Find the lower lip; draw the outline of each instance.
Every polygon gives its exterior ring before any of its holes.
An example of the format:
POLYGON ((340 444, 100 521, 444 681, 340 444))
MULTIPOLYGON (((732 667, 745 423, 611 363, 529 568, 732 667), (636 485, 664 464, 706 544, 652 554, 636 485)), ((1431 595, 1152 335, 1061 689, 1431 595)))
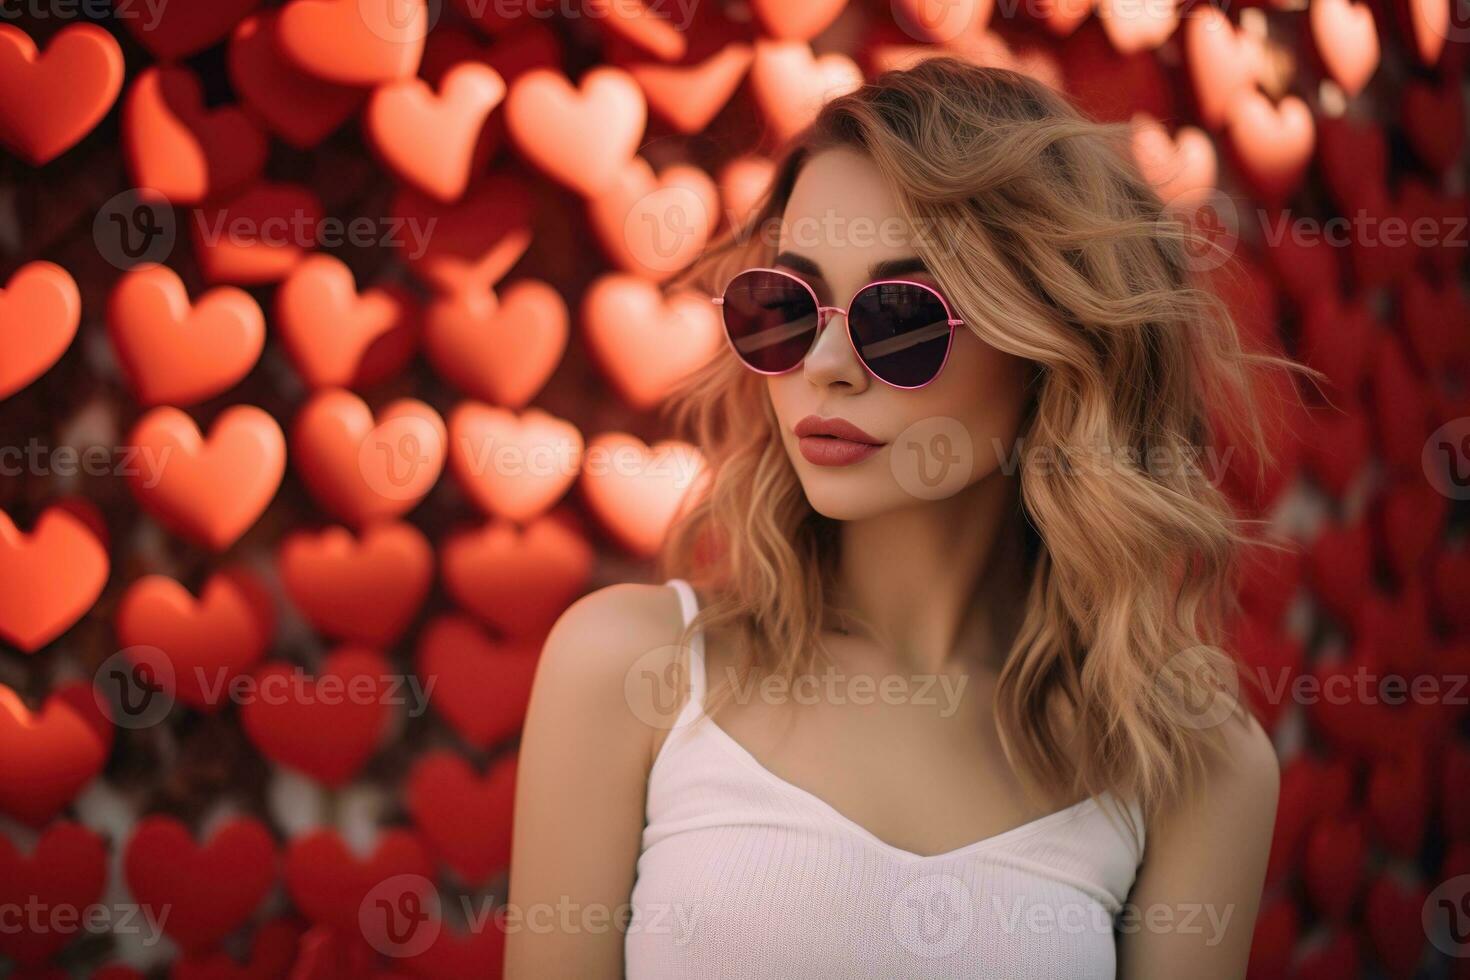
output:
POLYGON ((798 442, 800 451, 804 458, 815 465, 824 466, 842 466, 851 465, 866 459, 879 451, 883 446, 855 442, 831 437, 808 436, 799 438, 798 442))

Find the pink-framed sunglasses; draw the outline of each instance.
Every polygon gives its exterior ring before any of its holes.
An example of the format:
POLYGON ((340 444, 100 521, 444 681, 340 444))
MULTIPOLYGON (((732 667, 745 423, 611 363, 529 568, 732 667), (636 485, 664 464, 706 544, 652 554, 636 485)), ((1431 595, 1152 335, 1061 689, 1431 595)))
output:
POLYGON ((791 273, 771 268, 753 268, 738 272, 712 302, 721 307, 727 342, 731 349, 748 368, 763 375, 781 375, 798 368, 833 314, 843 314, 853 351, 869 373, 883 383, 905 390, 920 389, 938 378, 952 350, 954 330, 965 322, 954 316, 943 296, 930 286, 909 280, 889 279, 870 282, 856 292, 846 308, 821 305, 811 285, 791 273))

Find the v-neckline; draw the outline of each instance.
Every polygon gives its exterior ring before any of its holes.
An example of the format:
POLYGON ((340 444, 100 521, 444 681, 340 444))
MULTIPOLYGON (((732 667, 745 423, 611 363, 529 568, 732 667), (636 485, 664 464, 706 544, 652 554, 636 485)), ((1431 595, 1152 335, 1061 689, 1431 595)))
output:
POLYGON ((803 800, 813 806, 831 821, 880 850, 897 859, 907 862, 936 861, 958 857, 970 852, 1024 837, 1056 824, 1063 823, 1085 809, 1099 806, 1098 798, 1088 797, 1066 807, 975 841, 936 854, 920 854, 891 844, 843 813, 824 799, 778 775, 758 759, 743 745, 707 715, 699 715, 695 724, 708 726, 716 741, 726 746, 728 751, 764 779, 787 793, 803 800))

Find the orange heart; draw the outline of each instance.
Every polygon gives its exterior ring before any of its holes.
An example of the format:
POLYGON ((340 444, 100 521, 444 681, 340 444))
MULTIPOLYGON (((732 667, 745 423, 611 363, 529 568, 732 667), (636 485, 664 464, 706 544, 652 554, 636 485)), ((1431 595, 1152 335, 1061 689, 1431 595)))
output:
POLYGON ((282 52, 301 69, 328 81, 349 85, 369 85, 412 77, 417 70, 430 25, 427 0, 293 0, 281 9, 277 41, 282 52))
POLYGON ((277 42, 278 11, 268 11, 242 20, 232 35, 227 50, 230 82, 242 103, 270 131, 296 149, 308 149, 316 145, 351 116, 368 93, 365 89, 328 82, 301 71, 280 54, 277 42))
POLYGON ((499 281, 523 255, 531 242, 531 193, 521 181, 503 174, 493 174, 476 184, 458 204, 447 205, 406 187, 396 195, 390 209, 395 220, 420 229, 425 239, 422 252, 410 251, 404 256, 413 272, 429 286, 448 292, 464 289, 487 289, 499 281))
POLYGON ((413 508, 436 483, 444 462, 447 436, 441 417, 429 406, 412 398, 391 402, 375 418, 365 403, 353 393, 339 389, 325 389, 314 394, 295 419, 291 436, 293 459, 304 482, 317 503, 331 515, 356 527, 378 519, 397 517, 413 508))
POLYGON ((1259 40, 1237 29, 1218 7, 1198 5, 1191 8, 1183 29, 1183 44, 1200 119, 1206 127, 1217 128, 1227 123, 1228 114, 1238 97, 1250 91, 1261 72, 1265 55, 1259 40))
POLYGON ((32 713, 12 688, 0 684, 0 810, 34 827, 44 826, 102 770, 108 756, 110 740, 102 736, 82 708, 58 691, 47 698, 40 711, 32 713))
POLYGON ((816 57, 805 41, 784 41, 762 40, 757 42, 750 77, 752 92, 766 119, 770 122, 778 143, 788 140, 813 120, 825 102, 855 89, 863 83, 863 73, 849 57, 835 52, 816 57))
POLYGON ((71 344, 80 323, 81 301, 77 284, 64 268, 49 262, 35 261, 19 267, 0 294, 0 399, 22 389, 51 368, 71 344))
POLYGON ((1310 109, 1303 101, 1293 96, 1287 96, 1274 106, 1262 92, 1250 91, 1239 96, 1229 111, 1228 124, 1232 144, 1256 190, 1266 204, 1280 204, 1299 184, 1311 159, 1315 138, 1314 124, 1310 109))
POLYGON ((694 65, 674 65, 658 63, 641 63, 628 65, 627 70, 639 85, 650 107, 679 132, 691 134, 703 131, 731 98, 748 71, 753 59, 753 47, 744 43, 733 42, 723 46, 713 54, 694 65))
POLYGON ((444 202, 453 202, 463 195, 468 184, 477 142, 486 119, 505 94, 505 83, 492 67, 471 62, 456 66, 445 75, 437 97, 428 83, 415 78, 378 86, 367 106, 364 124, 368 138, 389 168, 409 183, 444 202))
POLYGON ((748 218, 766 194, 775 171, 775 162, 769 158, 754 154, 747 154, 729 160, 719 171, 718 184, 724 206, 725 218, 734 226, 738 226, 748 218))
POLYGON ((1216 152, 1207 134, 1197 127, 1183 126, 1172 137, 1162 124, 1145 113, 1136 113, 1133 118, 1132 153, 1141 170, 1153 185, 1167 206, 1189 209, 1203 204, 1215 187, 1218 169, 1216 152))
POLYGON ((658 287, 635 277, 609 273, 598 278, 585 293, 582 310, 589 345, 604 372, 627 403, 641 411, 659 403, 677 383, 721 351, 725 335, 716 309, 707 297, 684 291, 666 297, 658 287))
POLYGON ((699 168, 684 164, 670 166, 655 178, 652 168, 641 158, 634 158, 613 185, 588 201, 589 215, 605 251, 625 270, 660 281, 690 264, 702 252, 719 219, 719 194, 712 180, 699 168))
POLYGON ((553 179, 588 197, 610 188, 636 153, 645 129, 647 108, 640 88, 629 73, 611 66, 599 66, 585 73, 576 89, 560 71, 534 68, 512 83, 505 107, 507 130, 520 152, 553 179))
POLYGON ((262 659, 273 637, 274 621, 269 592, 258 576, 242 567, 224 569, 210 576, 196 599, 180 582, 163 575, 148 575, 131 584, 119 603, 114 627, 121 647, 146 646, 162 651, 172 669, 173 696, 203 712, 212 713, 224 705, 218 694, 234 678, 262 659))
POLYGON ((108 331, 122 367, 139 402, 147 406, 162 404, 187 405, 208 399, 235 385, 249 373, 261 354, 265 340, 265 317, 251 295, 233 287, 218 287, 204 294, 192 306, 180 277, 167 266, 150 264, 139 266, 124 274, 112 291, 108 307, 108 331))
POLYGON ((983 32, 989 23, 993 12, 994 0, 947 0, 937 3, 932 0, 893 0, 891 6, 895 21, 906 35, 919 41, 945 43, 954 41, 967 34, 983 32))
POLYGON ((507 636, 533 637, 547 630, 571 601, 585 589, 596 556, 570 511, 563 509, 538 519, 521 529, 505 520, 493 519, 480 526, 458 530, 447 536, 440 544, 441 573, 448 593, 460 606, 507 636))
MULTIPOLYGON (((404 785, 404 805, 435 856, 467 884, 483 885, 509 866, 516 777, 516 755, 500 756, 481 778, 467 761, 450 749, 435 749, 418 758, 404 785)), ((482 953, 476 951, 500 931, 494 927, 482 932, 471 930, 464 944, 444 958, 453 960, 422 971, 424 975, 453 977, 498 975, 502 958, 494 953, 504 943, 498 940, 482 953)), ((495 653, 482 659, 485 668, 479 673, 488 683, 477 685, 480 700, 507 701, 513 694, 520 694, 519 714, 523 716, 531 678, 523 665, 526 660, 495 653), (504 691, 508 667, 524 677, 515 677, 514 691, 504 691)), ((507 715, 515 706, 495 704, 491 709, 507 715)), ((439 933, 439 942, 452 935, 447 928, 439 933)), ((533 652, 528 664, 533 672, 537 660, 533 652)), ((422 969, 426 961, 415 959, 416 969, 422 969)))
POLYGON ((157 66, 146 69, 135 78, 123 103, 122 128, 124 150, 134 185, 156 191, 175 204, 193 204, 227 195, 253 181, 264 167, 267 145, 264 135, 237 106, 205 109, 201 84, 193 73, 179 66, 157 66))
POLYGON ((1407 12, 1415 49, 1421 64, 1431 67, 1437 63, 1450 36, 1451 20, 1451 4, 1446 0, 1409 0, 1407 12))
POLYGON ((440 678, 429 704, 469 746, 478 749, 487 749, 515 736, 521 727, 540 648, 528 640, 496 641, 468 616, 454 614, 435 617, 419 635, 414 664, 419 676, 440 678))
POLYGON ((98 124, 115 102, 124 82, 125 65, 121 49, 112 35, 98 25, 84 23, 67 26, 53 36, 44 54, 39 54, 34 41, 23 31, 8 24, 0 25, 0 91, 6 94, 0 102, 0 143, 34 166, 42 166, 76 144, 98 124))
POLYGON ((1380 57, 1380 47, 1373 12, 1367 5, 1355 3, 1350 0, 1310 0, 1309 23, 1315 47, 1329 73, 1349 97, 1357 95, 1376 71, 1380 57))
POLYGON ((523 408, 537 395, 555 370, 567 347, 569 314, 558 290, 538 280, 524 279, 511 284, 500 299, 487 290, 461 292, 434 300, 426 314, 424 346, 432 366, 447 381, 474 397, 511 408, 523 408))
POLYGON ((217 552, 233 544, 263 513, 278 489, 285 468, 286 450, 282 430, 268 413, 251 405, 233 405, 217 416, 206 441, 191 417, 171 406, 153 409, 135 425, 128 442, 136 457, 127 460, 129 482, 138 504, 168 529, 217 552))
POLYGON ((29 534, 20 532, 8 514, 0 509, 0 638, 30 654, 56 639, 80 619, 96 603, 109 574, 107 547, 99 538, 92 523, 101 517, 90 504, 78 500, 50 506, 40 515, 29 534))
POLYGON ((449 461, 452 472, 467 495, 488 514, 523 523, 543 514, 565 494, 576 478, 584 445, 582 435, 575 425, 532 407, 518 416, 512 411, 474 402, 462 402, 449 416, 449 461))
MULTIPOLYGON (((658 9, 661 5, 655 1, 652 6, 640 0, 584 0, 582 7, 584 15, 611 32, 641 47, 665 61, 676 61, 684 57, 688 47, 685 35, 687 24, 682 28, 671 22, 667 15, 658 9)), ((474 0, 466 0, 470 5, 474 0)))
POLYGON ((1153 50, 1163 44, 1175 30, 1179 22, 1178 0, 1150 0, 1140 3, 1135 0, 1097 0, 1097 10, 1104 32, 1115 50, 1125 55, 1153 50))
POLYGON ((764 34, 778 40, 808 41, 820 33, 834 21, 847 5, 847 0, 807 0, 803 3, 790 0, 752 0, 751 5, 762 28, 764 34))
POLYGON ((276 294, 276 322, 293 363, 310 388, 336 387, 362 383, 364 363, 375 350, 391 347, 400 352, 402 358, 385 373, 379 364, 379 374, 392 375, 411 354, 417 329, 411 298, 402 289, 374 288, 358 293, 353 275, 344 263, 330 255, 313 254, 294 269, 276 294))
POLYGON ((311 251, 317 239, 317 227, 323 216, 322 205, 314 193, 299 185, 260 182, 222 205, 191 211, 190 222, 195 254, 207 281, 251 285, 275 282, 286 276, 311 251))
POLYGON ((434 554, 428 541, 416 527, 402 522, 372 524, 356 539, 348 529, 334 525, 317 532, 295 531, 282 542, 278 557, 278 569, 285 592, 307 621, 319 632, 335 638, 382 647, 391 646, 411 622, 428 593, 433 575, 434 554))
POLYGON ((683 514, 687 503, 697 499, 709 477, 700 452, 689 444, 675 440, 662 440, 650 447, 634 436, 622 433, 607 433, 594 438, 586 450, 581 478, 582 492, 592 512, 626 549, 641 558, 655 557, 673 523, 683 514))

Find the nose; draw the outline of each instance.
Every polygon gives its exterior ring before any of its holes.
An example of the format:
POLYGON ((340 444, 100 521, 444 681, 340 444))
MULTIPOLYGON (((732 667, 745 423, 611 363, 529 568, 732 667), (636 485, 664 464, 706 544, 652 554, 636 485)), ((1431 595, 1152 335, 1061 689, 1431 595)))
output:
POLYGON ((857 358, 848 335, 845 310, 834 307, 821 307, 822 325, 814 342, 803 363, 804 375, 811 384, 821 387, 841 385, 858 392, 867 386, 868 375, 857 358), (843 316, 843 321, 840 327, 834 323, 835 316, 843 316))

